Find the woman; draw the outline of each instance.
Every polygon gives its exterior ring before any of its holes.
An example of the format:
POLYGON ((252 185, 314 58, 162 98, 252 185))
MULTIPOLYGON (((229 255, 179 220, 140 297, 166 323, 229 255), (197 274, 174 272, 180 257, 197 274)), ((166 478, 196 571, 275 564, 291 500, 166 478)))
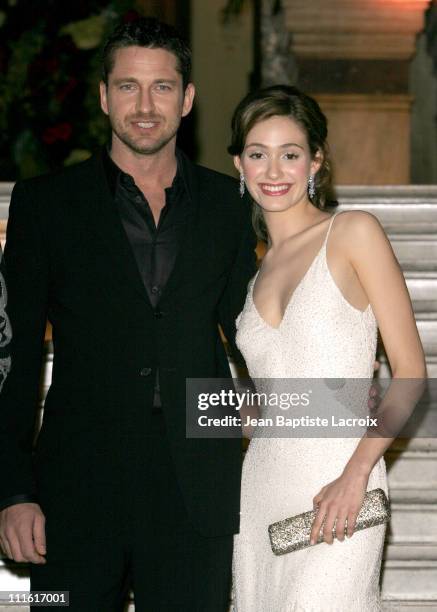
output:
MULTIPOLYGON (((372 378, 378 324, 394 378, 423 378, 426 373, 424 357, 404 279, 389 243, 376 217, 360 210, 330 214, 324 210, 330 177, 326 119, 315 101, 291 86, 274 86, 246 96, 234 112, 231 151, 241 176, 240 188, 247 188, 253 199, 254 226, 269 245, 260 270, 249 285, 245 306, 237 321, 237 342, 253 379, 292 378, 372 378)), ((235 611, 240 612, 364 612, 380 610, 379 578, 385 530, 384 524, 354 533, 354 524, 366 491, 381 487, 387 494, 387 480, 383 454, 393 439, 365 435, 361 438, 275 438, 255 437, 250 443, 243 470, 240 534, 235 539, 234 566, 235 611), (311 536, 314 542, 321 528, 325 542, 276 558, 271 552, 267 530, 268 524, 311 509, 318 509, 311 536), (334 526, 338 539, 332 539, 334 526)))

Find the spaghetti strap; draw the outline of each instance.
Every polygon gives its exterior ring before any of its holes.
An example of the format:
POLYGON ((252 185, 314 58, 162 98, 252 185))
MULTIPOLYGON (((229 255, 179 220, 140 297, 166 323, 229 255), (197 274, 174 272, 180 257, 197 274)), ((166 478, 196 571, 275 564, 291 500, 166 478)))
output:
POLYGON ((332 227, 334 220, 338 213, 338 211, 332 215, 328 228, 325 238, 322 248, 326 247, 328 240, 332 227))

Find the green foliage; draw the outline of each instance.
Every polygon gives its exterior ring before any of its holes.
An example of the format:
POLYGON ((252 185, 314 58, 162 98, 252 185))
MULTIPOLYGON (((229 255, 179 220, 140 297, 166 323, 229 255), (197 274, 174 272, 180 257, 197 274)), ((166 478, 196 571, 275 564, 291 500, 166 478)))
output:
POLYGON ((63 3, 58 0, 10 0, 0 13, 0 180, 9 181, 36 175, 85 158, 108 138, 108 123, 99 106, 98 85, 100 78, 100 51, 102 42, 120 19, 129 20, 136 18, 137 14, 129 9, 132 3, 125 0, 77 0, 63 3))

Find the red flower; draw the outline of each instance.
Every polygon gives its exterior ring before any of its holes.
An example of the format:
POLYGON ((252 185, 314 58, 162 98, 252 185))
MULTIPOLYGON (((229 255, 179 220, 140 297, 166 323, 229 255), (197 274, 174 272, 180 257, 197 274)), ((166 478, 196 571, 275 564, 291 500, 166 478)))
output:
POLYGON ((42 139, 45 144, 51 145, 58 141, 67 141, 71 137, 73 130, 71 124, 64 122, 45 129, 42 135, 42 139))
POLYGON ((60 63, 58 58, 46 58, 41 55, 35 58, 34 61, 29 64, 27 69, 29 77, 31 84, 38 83, 39 85, 39 81, 46 78, 48 75, 52 77, 59 69, 60 63))
POLYGON ((43 64, 47 73, 52 74, 56 73, 58 71, 60 63, 58 58, 54 57, 53 57, 45 59, 44 64, 43 64))
POLYGON ((71 77, 66 84, 62 87, 56 92, 55 97, 59 102, 61 102, 77 87, 78 83, 78 79, 71 77))
POLYGON ((136 10, 132 9, 123 14, 122 18, 122 22, 124 23, 128 23, 133 22, 139 19, 140 15, 136 10))

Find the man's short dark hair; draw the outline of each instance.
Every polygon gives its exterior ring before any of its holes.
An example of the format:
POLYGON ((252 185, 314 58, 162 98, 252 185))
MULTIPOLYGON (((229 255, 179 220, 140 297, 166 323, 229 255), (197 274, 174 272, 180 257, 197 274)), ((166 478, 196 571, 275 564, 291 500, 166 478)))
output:
POLYGON ((177 70, 182 76, 184 90, 190 81, 191 65, 191 49, 186 41, 175 28, 154 18, 141 17, 131 22, 119 24, 110 35, 104 44, 102 58, 102 78, 105 84, 108 85, 108 77, 114 66, 114 53, 119 49, 135 46, 153 49, 164 49, 175 55, 177 60, 177 70))

